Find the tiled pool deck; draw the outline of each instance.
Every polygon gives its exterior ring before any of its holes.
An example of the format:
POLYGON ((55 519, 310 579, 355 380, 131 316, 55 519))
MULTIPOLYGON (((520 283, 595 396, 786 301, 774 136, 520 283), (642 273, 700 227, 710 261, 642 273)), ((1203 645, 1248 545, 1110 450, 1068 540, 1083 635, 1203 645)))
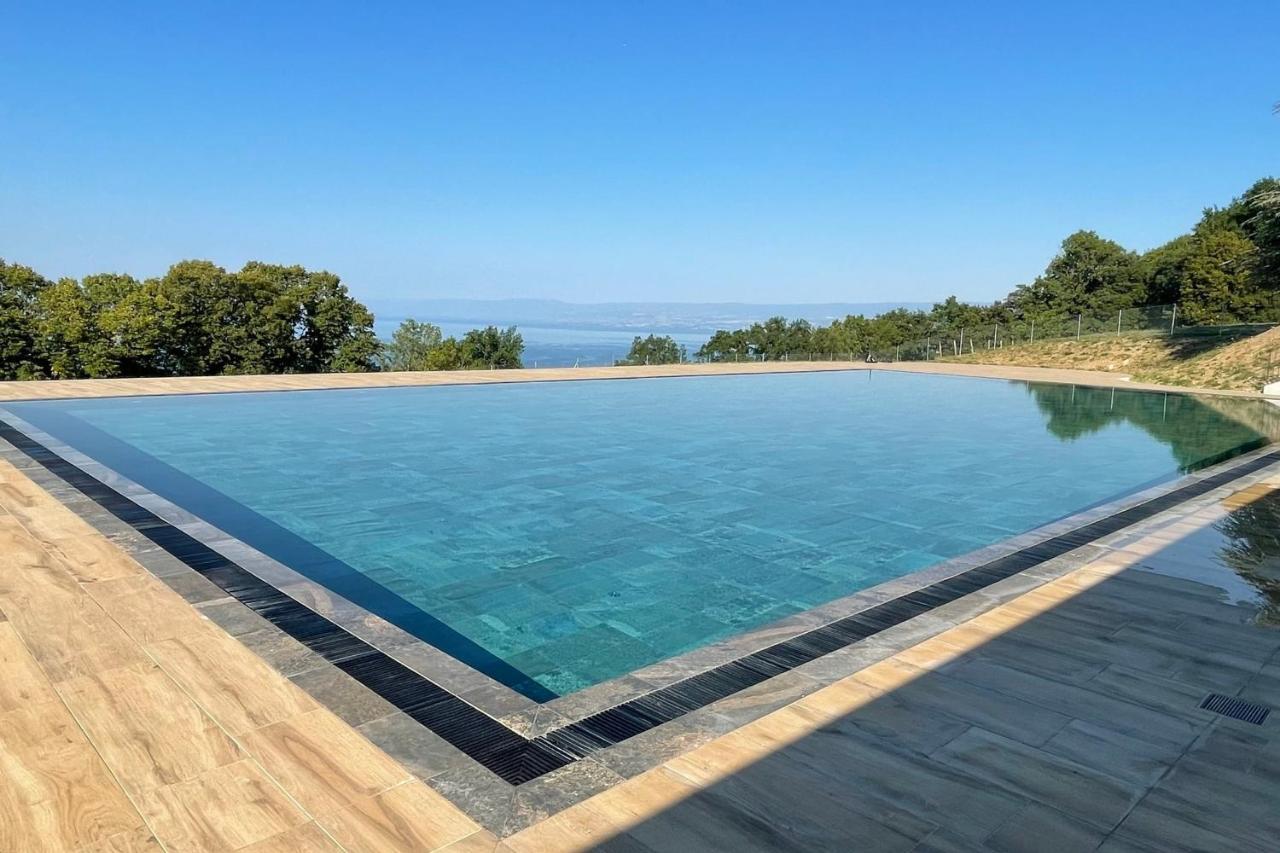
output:
MULTIPOLYGON (((1277 830, 1276 716, 1256 727, 1197 709, 1210 691, 1280 704, 1280 632, 1250 624, 1256 608, 1232 605, 1213 587, 1187 578, 1218 560, 1213 529, 1233 508, 1268 500, 1280 471, 1262 452, 929 572, 935 581, 1217 472, 1221 486, 921 614, 516 786, 504 781, 93 503, 20 451, 0 449, 0 774, 18 784, 0 787, 0 849, 468 849, 557 850, 604 844, 622 849, 1051 849, 1271 849, 1277 830)), ((431 677, 516 732, 533 736, 922 585, 917 575, 736 640, 539 707, 412 641, 232 543, 118 482, 130 498, 224 550, 348 631, 431 677)), ((331 376, 193 380, 203 390, 248 390, 261 382, 326 382, 331 376)), ((193 390, 178 380, 150 380, 173 393, 193 390)))

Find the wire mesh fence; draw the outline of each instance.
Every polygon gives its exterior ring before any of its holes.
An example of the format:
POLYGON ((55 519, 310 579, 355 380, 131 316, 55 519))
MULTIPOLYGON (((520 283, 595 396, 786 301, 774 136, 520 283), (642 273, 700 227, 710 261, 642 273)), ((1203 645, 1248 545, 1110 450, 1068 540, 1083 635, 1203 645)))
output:
POLYGON ((917 361, 976 354, 981 351, 1054 340, 1073 339, 1080 340, 1129 334, 1178 334, 1177 305, 1160 305, 1120 309, 1105 313, 1047 314, 1028 317, 1008 322, 939 330, 937 334, 870 353, 870 359, 877 361, 917 361))
POLYGON ((1232 352, 1230 365, 1216 365, 1201 378, 1197 356, 1208 354, 1226 344, 1252 337, 1276 325, 1272 323, 1234 323, 1218 325, 1186 325, 1176 304, 1117 309, 1110 312, 1041 314, 1012 321, 940 329, 924 338, 871 350, 830 351, 814 347, 763 351, 748 341, 741 351, 718 352, 712 357, 692 359, 725 362, 808 361, 905 362, 947 360, 1019 364, 1033 364, 1043 357, 1043 366, 1078 366, 1092 368, 1104 354, 1108 363, 1125 358, 1124 352, 1144 352, 1133 348, 1149 337, 1166 340, 1173 374, 1183 373, 1173 383, 1256 391, 1271 383, 1280 383, 1280 346, 1249 346, 1232 352), (1046 353, 1004 352, 1008 349, 1077 341, 1084 347, 1052 350, 1046 353), (1117 349, 1101 345, 1114 338, 1124 338, 1117 349))

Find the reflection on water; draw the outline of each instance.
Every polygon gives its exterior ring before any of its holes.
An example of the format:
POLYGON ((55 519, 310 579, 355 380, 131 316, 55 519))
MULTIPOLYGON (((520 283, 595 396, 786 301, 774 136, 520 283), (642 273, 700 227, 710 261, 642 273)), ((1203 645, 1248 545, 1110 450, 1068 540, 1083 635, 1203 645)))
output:
MULTIPOLYGON (((1039 409, 1047 416, 1046 429, 1063 441, 1073 441, 1117 424, 1130 423, 1168 446, 1184 471, 1204 467, 1229 456, 1280 438, 1280 408, 1255 400, 1225 397, 1191 396, 1059 385, 1035 384, 1027 386, 1039 409), (1224 453, 1223 445, 1235 445, 1238 449, 1224 453)), ((1280 626, 1280 489, 1238 508, 1216 524, 1181 539, 1168 550, 1149 560, 1159 571, 1221 588, 1232 601, 1258 606, 1257 622, 1280 626)))
POLYGON ((1220 559, 1256 592, 1255 601, 1261 607, 1258 622, 1280 626, 1280 491, 1273 491, 1259 499, 1235 510, 1214 527, 1221 536, 1221 543, 1217 553, 1220 559))
POLYGON ((1048 419, 1046 426, 1050 433, 1065 441, 1072 441, 1116 424, 1130 423, 1170 447, 1181 469, 1186 472, 1213 464, 1233 454, 1253 449, 1280 436, 1280 409, 1255 400, 1204 397, 1050 384, 1029 384, 1027 389, 1048 419), (1223 445, 1233 448, 1224 454, 1223 445))

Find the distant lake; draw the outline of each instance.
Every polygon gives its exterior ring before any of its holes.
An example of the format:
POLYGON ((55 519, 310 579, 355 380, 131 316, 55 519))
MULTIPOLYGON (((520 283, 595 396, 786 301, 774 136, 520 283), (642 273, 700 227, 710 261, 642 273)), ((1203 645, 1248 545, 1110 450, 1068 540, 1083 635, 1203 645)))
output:
MULTIPOLYGON (((610 364, 626 356, 634 337, 650 335, 650 330, 622 329, 595 329, 555 328, 519 324, 518 328, 523 338, 525 346, 523 360, 526 367, 600 366, 610 364)), ((690 356, 710 337, 711 333, 669 332, 654 330, 653 334, 670 336, 688 349, 690 356)), ((423 319, 440 327, 444 335, 460 338, 468 331, 486 324, 480 323, 438 322, 423 319)), ((384 317, 375 321, 375 333, 383 340, 389 339, 404 317, 384 317)))

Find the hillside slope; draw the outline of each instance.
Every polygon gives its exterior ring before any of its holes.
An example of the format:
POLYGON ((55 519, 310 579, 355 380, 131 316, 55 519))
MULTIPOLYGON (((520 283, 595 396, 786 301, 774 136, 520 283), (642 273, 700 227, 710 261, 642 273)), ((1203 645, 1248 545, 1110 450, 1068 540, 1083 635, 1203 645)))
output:
POLYGON ((942 360, 960 362, 1038 367, 1087 369, 1124 373, 1138 381, 1234 390, 1260 390, 1263 384, 1280 378, 1280 326, 1258 334, 1239 332, 1217 336, 1158 336, 1147 334, 1090 337, 1079 340, 1058 340, 1011 346, 942 360))

